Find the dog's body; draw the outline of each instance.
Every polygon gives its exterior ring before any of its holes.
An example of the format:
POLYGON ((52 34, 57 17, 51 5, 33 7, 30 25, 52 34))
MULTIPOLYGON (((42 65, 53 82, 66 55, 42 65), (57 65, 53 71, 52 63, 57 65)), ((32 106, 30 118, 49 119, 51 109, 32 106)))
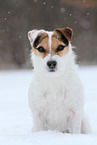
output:
POLYGON ((57 130, 62 132, 77 133, 89 133, 90 129, 89 125, 87 121, 84 117, 84 112, 83 108, 84 100, 84 93, 82 84, 77 73, 77 68, 75 62, 75 56, 73 52, 72 51, 70 42, 72 35, 72 31, 69 27, 64 29, 58 29, 52 32, 50 32, 42 30, 34 30, 29 32, 29 37, 31 44, 32 48, 32 58, 34 66, 34 75, 29 91, 29 100, 30 108, 32 112, 33 116, 33 121, 34 125, 33 127, 33 131, 53 130, 57 130))

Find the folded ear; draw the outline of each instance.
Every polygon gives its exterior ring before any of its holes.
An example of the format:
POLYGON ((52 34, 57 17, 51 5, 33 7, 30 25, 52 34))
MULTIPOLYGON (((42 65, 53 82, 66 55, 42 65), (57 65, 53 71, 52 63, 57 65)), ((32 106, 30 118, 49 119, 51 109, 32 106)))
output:
POLYGON ((67 40, 71 41, 71 39, 73 35, 73 30, 70 28, 66 27, 66 28, 59 29, 61 28, 55 30, 58 32, 61 32, 67 39, 67 40))
POLYGON ((38 35, 42 35, 40 34, 44 32, 44 30, 38 30, 34 29, 34 30, 28 32, 28 37, 31 44, 32 44, 37 37, 38 35))
POLYGON ((32 43, 34 39, 35 35, 35 34, 37 31, 38 30, 33 30, 28 32, 28 36, 30 43, 32 43))

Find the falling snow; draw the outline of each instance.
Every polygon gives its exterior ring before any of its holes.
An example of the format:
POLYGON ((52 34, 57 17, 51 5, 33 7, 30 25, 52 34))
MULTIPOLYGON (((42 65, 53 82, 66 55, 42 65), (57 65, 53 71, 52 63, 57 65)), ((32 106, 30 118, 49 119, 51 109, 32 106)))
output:
POLYGON ((88 11, 87 15, 91 14, 89 13, 88 11))
POLYGON ((38 0, 34 0, 34 2, 38 2, 38 0))
POLYGON ((0 40, 0 44, 4 41, 0 40))
POLYGON ((77 24, 77 21, 74 21, 74 24, 77 24))
POLYGON ((21 39, 21 35, 19 35, 20 40, 21 39))
POLYGON ((9 14, 12 12, 8 11, 8 15, 9 14))
POLYGON ((84 3, 87 1, 83 0, 83 4, 84 3))
POLYGON ((65 12, 65 8, 63 7, 59 10, 63 13, 65 12))
POLYGON ((43 2, 44 5, 47 3, 43 2))
POLYGON ((51 6, 52 9, 54 6, 51 6))

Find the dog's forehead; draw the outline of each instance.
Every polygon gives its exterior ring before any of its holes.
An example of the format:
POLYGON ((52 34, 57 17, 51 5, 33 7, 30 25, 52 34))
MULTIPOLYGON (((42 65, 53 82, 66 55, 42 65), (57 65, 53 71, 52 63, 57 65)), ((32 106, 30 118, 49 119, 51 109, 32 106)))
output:
POLYGON ((40 32, 42 31, 39 31, 37 36, 35 40, 38 40, 38 43, 42 43, 43 41, 43 44, 45 39, 45 43, 48 43, 49 44, 49 48, 52 44, 55 37, 56 41, 60 41, 60 35, 55 31, 47 31, 43 30, 45 31, 40 32))
POLYGON ((49 39, 53 38, 51 37, 56 37, 57 39, 61 37, 60 36, 55 30, 53 31, 45 31, 45 30, 41 33, 40 31, 39 34, 41 37, 46 36, 48 36, 49 39))
POLYGON ((61 38, 61 35, 59 34, 55 31, 45 31, 45 32, 38 36, 39 40, 38 42, 40 46, 41 45, 46 46, 44 45, 49 46, 44 48, 47 49, 48 51, 48 48, 50 53, 52 49, 56 49, 56 47, 60 44, 64 44, 61 38))
MULTIPOLYGON (((51 45, 52 45, 54 39, 52 38, 57 38, 58 39, 60 37, 58 33, 55 31, 49 31, 41 30, 43 31, 39 30, 38 29, 38 33, 36 30, 37 36, 35 35, 33 35, 37 37, 35 39, 34 37, 33 43, 34 41, 33 45, 35 48, 39 46, 40 45, 47 45, 47 42, 50 50, 51 49, 51 45)), ((44 48, 47 49, 48 49, 48 48, 44 48)), ((56 40, 56 42, 57 42, 57 41, 56 40)))

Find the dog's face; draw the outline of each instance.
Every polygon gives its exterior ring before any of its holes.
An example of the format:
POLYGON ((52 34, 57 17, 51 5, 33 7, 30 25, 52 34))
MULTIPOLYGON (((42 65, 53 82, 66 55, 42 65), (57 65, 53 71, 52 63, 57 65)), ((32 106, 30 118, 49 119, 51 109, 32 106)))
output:
POLYGON ((68 28, 63 28, 65 29, 57 29, 53 31, 47 32, 49 31, 41 30, 33 30, 29 32, 28 33, 28 37, 30 41, 32 49, 32 58, 34 66, 35 71, 38 71, 38 73, 46 73, 48 75, 53 75, 54 73, 54 76, 62 74, 65 70, 66 63, 68 60, 71 53, 71 47, 70 43, 72 35, 72 29, 68 28))

